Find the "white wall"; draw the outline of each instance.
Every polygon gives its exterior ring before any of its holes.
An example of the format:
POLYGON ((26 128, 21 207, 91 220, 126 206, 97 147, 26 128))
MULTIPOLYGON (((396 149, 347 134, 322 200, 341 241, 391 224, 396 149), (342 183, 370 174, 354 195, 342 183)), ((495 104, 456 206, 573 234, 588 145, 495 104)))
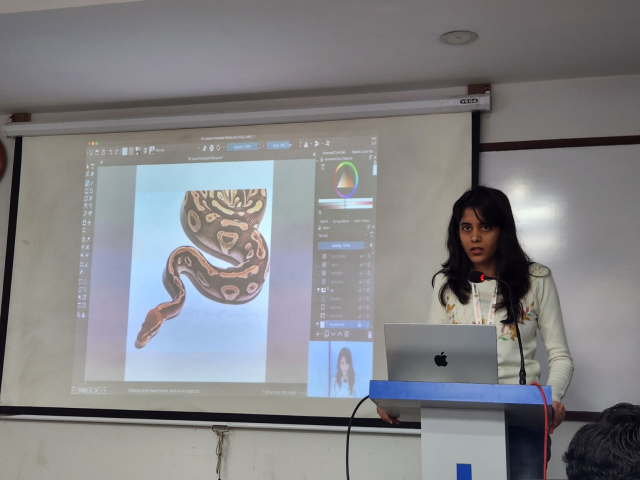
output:
MULTIPOLYGON (((176 479, 193 480, 218 478, 215 474, 217 436, 208 428, 202 428, 62 423, 0 420, 0 476, 3 480, 26 479, 87 479, 98 480, 129 479, 176 479)), ((344 478, 344 435, 319 432, 296 432, 235 429, 225 439, 222 479, 327 479, 344 478)), ((420 447, 418 438, 398 435, 368 435, 354 434, 351 439, 351 479, 369 478, 418 480, 420 476, 420 447)))
POLYGON ((481 138, 482 143, 568 138, 636 135, 640 133, 640 75, 608 77, 501 85, 497 85, 492 88, 492 112, 483 117, 481 138))
MULTIPOLYGON (((215 478, 215 436, 208 428, 128 425, 110 425, 0 420, 0 477, 4 480, 31 479, 85 479, 139 478, 170 479, 176 478, 205 479, 215 478)), ((640 76, 628 76, 505 85, 494 85, 493 90, 493 112, 483 117, 482 142, 493 142, 561 138, 639 134, 640 116, 640 76)), ((344 478, 344 435, 339 433, 248 430, 232 430, 225 444, 223 479, 281 479, 286 480, 344 478)), ((360 434, 352 438, 352 478, 389 479, 420 479, 420 440, 415 436, 360 434)), ((580 424, 567 422, 554 433, 548 478, 565 478, 561 456, 580 424)), ((4 258, 5 233, 8 215, 9 181, 6 177, 0 184, 0 258, 4 258)), ((415 98, 415 91, 394 98, 415 98)), ((40 121, 53 121, 52 113, 40 121)), ((4 141, 7 150, 11 150, 12 142, 4 141)), ((128 111, 126 115, 136 115, 136 111, 128 111)))

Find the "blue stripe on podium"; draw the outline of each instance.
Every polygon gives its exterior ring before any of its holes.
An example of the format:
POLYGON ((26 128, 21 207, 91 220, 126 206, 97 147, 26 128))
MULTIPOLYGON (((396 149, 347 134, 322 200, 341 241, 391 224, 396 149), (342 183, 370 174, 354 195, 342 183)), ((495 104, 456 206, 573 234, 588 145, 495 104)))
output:
POLYGON ((471 464, 457 464, 457 480, 472 480, 472 471, 471 464))
MULTIPOLYGON (((404 382, 371 380, 369 394, 371 399, 383 399, 429 401, 466 402, 501 404, 542 405, 541 396, 537 387, 533 386, 486 384, 473 384, 414 382, 404 382)), ((550 386, 543 386, 548 406, 552 406, 552 394, 550 386)))

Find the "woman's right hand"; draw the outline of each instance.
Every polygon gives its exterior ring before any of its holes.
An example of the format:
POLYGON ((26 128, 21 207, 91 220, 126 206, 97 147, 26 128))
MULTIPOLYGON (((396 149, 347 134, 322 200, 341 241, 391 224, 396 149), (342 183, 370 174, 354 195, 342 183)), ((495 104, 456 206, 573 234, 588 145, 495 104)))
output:
POLYGON ((381 419, 386 422, 392 424, 400 424, 399 420, 397 418, 388 416, 383 410, 378 407, 377 408, 377 412, 381 419))

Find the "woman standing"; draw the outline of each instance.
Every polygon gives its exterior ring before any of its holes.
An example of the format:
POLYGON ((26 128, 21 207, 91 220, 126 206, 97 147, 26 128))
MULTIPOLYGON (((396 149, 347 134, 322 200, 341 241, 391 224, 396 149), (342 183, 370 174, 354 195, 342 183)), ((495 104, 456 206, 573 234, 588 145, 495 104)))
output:
MULTIPOLYGON (((550 434, 564 419, 566 411, 561 401, 573 374, 573 364, 566 337, 557 290, 550 270, 545 266, 532 262, 522 249, 517 237, 515 223, 509 200, 502 191, 485 187, 476 187, 462 195, 455 203, 448 229, 447 246, 449 257, 432 281, 434 289, 428 323, 463 324, 495 324, 497 329, 498 373, 500 384, 519 384, 520 355, 515 326, 518 320, 528 383, 540 382, 540 365, 534 358, 536 351, 536 333, 539 328, 549 361, 549 373, 548 384, 552 386, 553 404, 553 419, 549 430, 550 434), (483 272, 487 276, 499 278, 510 285, 516 312, 514 319, 510 306, 509 290, 493 280, 473 285, 466 279, 471 270, 483 272)), ((542 428, 509 427, 509 454, 512 479, 531 478, 542 478, 544 434, 542 428)), ((380 410, 379 415, 386 421, 395 421, 380 410)))

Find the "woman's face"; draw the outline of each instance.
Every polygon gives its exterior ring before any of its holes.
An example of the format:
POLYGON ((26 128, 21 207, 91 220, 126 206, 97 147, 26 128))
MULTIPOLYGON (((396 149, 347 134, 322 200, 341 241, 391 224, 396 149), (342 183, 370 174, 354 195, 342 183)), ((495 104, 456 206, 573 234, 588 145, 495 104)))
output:
POLYGON ((341 372, 343 376, 347 376, 349 369, 350 365, 345 357, 344 356, 340 358, 340 366, 341 372))
POLYGON ((483 270, 488 266, 494 268, 495 256, 498 246, 498 241, 500 233, 500 228, 486 224, 480 214, 477 216, 472 208, 467 208, 464 212, 459 225, 459 234, 464 251, 474 266, 475 270, 483 270))

